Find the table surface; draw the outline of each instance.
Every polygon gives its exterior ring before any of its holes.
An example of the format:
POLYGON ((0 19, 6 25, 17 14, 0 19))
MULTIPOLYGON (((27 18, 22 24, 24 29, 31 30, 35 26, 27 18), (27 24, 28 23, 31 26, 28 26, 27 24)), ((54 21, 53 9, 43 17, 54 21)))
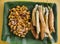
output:
MULTIPOLYGON (((58 31, 57 29, 58 33, 58 39, 57 43, 54 44, 60 44, 60 29, 59 31, 60 27, 59 29, 60 25, 60 22, 59 24, 60 20, 60 14, 59 16, 60 12, 59 13, 60 9, 60 4, 59 6, 60 2, 59 4, 60 0, 14 0, 17 1, 30 1, 37 2, 41 2, 52 3, 56 3, 57 5, 57 25, 58 31)), ((13 0, 0 0, 0 44, 9 44, 7 42, 3 41, 1 41, 2 30, 2 26, 3 22, 2 24, 3 20, 3 14, 4 6, 4 2, 11 1, 15 1, 13 0)))

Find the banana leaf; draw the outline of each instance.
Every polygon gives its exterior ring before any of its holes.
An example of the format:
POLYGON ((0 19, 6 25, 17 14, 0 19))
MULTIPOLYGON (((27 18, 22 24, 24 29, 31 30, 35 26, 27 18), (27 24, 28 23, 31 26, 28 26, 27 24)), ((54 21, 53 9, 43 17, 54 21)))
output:
POLYGON ((54 33, 52 33, 53 38, 56 43, 57 41, 57 11, 56 8, 57 8, 55 3, 51 3, 37 2, 5 2, 4 5, 4 10, 3 17, 3 21, 2 32, 2 36, 1 40, 9 42, 9 44, 52 44, 49 39, 50 38, 46 38, 42 41, 40 40, 36 40, 32 34, 31 31, 27 34, 25 38, 21 38, 17 36, 10 32, 10 27, 8 26, 8 22, 9 18, 8 20, 9 13, 9 9, 10 9, 17 6, 17 5, 22 6, 23 5, 27 6, 29 10, 31 13, 30 15, 32 15, 32 11, 34 7, 36 4, 41 5, 43 5, 45 7, 49 6, 53 9, 54 17, 54 24, 55 30, 56 32, 54 33))

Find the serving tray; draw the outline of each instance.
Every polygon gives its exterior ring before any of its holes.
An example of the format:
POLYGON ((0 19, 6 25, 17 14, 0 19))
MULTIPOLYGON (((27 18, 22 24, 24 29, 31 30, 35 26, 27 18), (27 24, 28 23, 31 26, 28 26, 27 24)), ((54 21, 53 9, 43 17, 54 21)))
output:
POLYGON ((54 24, 55 30, 56 32, 54 33, 52 33, 52 35, 54 39, 55 42, 57 42, 57 14, 56 5, 55 3, 51 3, 37 2, 5 2, 4 4, 4 8, 3 21, 2 32, 2 36, 1 40, 9 42, 11 44, 51 44, 50 40, 47 38, 46 37, 43 41, 39 40, 36 40, 32 34, 31 31, 27 34, 25 38, 21 38, 15 35, 10 32, 10 29, 8 25, 8 22, 9 10, 10 9, 17 6, 17 5, 22 6, 23 5, 27 6, 29 10, 31 13, 32 15, 32 11, 36 4, 41 5, 47 7, 48 6, 52 7, 54 15, 54 24))

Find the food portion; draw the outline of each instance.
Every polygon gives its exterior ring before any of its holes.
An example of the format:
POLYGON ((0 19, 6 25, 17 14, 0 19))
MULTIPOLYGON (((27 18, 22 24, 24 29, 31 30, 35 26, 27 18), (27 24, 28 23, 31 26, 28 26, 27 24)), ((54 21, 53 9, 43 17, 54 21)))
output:
POLYGON ((32 26, 33 28, 31 30, 33 35, 37 40, 39 38, 40 28, 40 27, 39 23, 40 25, 39 20, 39 13, 38 9, 38 5, 37 3, 32 11, 32 26), (36 30, 34 29, 36 26, 36 30))
POLYGON ((49 39, 53 39, 52 35, 50 34, 53 32, 55 32, 54 25, 54 16, 52 8, 48 7, 45 7, 41 5, 36 4, 34 8, 32 9, 32 13, 31 13, 30 13, 29 9, 25 6, 24 5, 22 6, 16 6, 16 7, 9 10, 9 14, 8 19, 9 17, 9 23, 8 24, 10 28, 10 31, 14 34, 20 37, 25 37, 29 31, 31 31, 35 39, 37 39, 41 38, 42 41, 45 37, 49 37, 49 39), (29 14, 33 14, 31 15, 29 14))
POLYGON ((9 18, 8 16, 9 20, 9 23, 8 24, 11 29, 10 30, 12 33, 20 37, 25 37, 29 30, 30 30, 30 26, 31 22, 28 20, 32 19, 30 17, 30 12, 27 7, 23 5, 24 6, 16 6, 16 7, 9 10, 9 18))
POLYGON ((35 13, 33 14, 32 15, 32 22, 34 27, 35 25, 36 29, 36 31, 33 26, 32 30, 31 28, 33 36, 38 39, 41 38, 42 41, 45 37, 49 37, 50 40, 54 39, 53 38, 51 34, 53 32, 55 32, 54 25, 54 17, 52 9, 53 8, 45 7, 41 5, 36 4, 34 9, 33 9, 32 13, 35 13), (35 9, 36 8, 38 9, 35 9), (51 19, 51 17, 52 17, 52 18, 51 19))
POLYGON ((50 33, 55 32, 54 25, 54 16, 52 8, 49 7, 49 14, 48 18, 49 16, 48 20, 49 18, 48 22, 49 20, 49 25, 50 33))
POLYGON ((47 7, 45 7, 45 13, 44 17, 45 17, 46 28, 45 33, 48 35, 49 39, 53 39, 52 35, 50 33, 48 23, 48 19, 49 11, 47 7))
POLYGON ((36 27, 37 33, 39 36, 40 31, 40 27, 39 18, 39 11, 37 9, 36 14, 36 27))
POLYGON ((44 19, 43 10, 42 11, 42 6, 39 6, 39 16, 41 27, 41 39, 43 40, 45 36, 45 32, 46 26, 44 19))

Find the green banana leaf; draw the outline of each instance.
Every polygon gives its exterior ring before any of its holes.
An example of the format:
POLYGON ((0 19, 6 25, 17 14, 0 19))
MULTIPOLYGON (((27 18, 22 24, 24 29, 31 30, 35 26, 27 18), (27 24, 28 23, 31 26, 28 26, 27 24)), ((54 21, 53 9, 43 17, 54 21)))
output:
POLYGON ((27 34, 25 38, 21 38, 17 36, 10 32, 10 29, 8 25, 8 22, 9 18, 8 20, 9 13, 9 9, 10 9, 17 6, 17 5, 22 6, 23 5, 27 6, 29 10, 31 13, 32 16, 32 11, 34 7, 36 4, 43 5, 45 7, 49 6, 53 9, 54 17, 54 22, 55 20, 54 24, 55 30, 56 32, 54 33, 52 33, 53 38, 55 42, 57 42, 57 15, 56 4, 54 3, 50 3, 36 2, 5 2, 4 5, 4 10, 3 21, 2 32, 2 36, 1 40, 9 42, 9 44, 52 44, 50 40, 48 39, 50 38, 46 38, 42 41, 40 40, 36 40, 33 36, 31 32, 31 31, 27 34))

